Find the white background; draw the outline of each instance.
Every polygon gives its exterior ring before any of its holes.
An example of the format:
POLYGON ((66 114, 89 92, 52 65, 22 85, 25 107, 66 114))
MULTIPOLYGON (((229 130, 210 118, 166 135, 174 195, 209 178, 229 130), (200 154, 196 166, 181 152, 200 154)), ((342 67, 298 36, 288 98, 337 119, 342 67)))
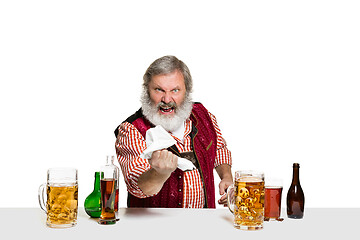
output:
MULTIPOLYGON (((300 177, 306 198, 306 207, 360 207, 358 185, 358 172, 360 156, 360 68, 360 5, 358 1, 337 0, 270 1, 157 1, 19 1, 13 0, 0 2, 0 102, 1 106, 0 129, 1 188, 0 207, 38 207, 37 196, 38 186, 46 181, 46 170, 51 167, 62 166, 76 167, 79 171, 79 205, 83 207, 83 201, 93 188, 93 174, 105 161, 106 155, 115 155, 113 129, 141 106, 139 100, 142 77, 146 69, 156 58, 170 54, 184 61, 190 69, 194 80, 193 100, 202 102, 216 117, 233 156, 233 170, 256 169, 265 171, 266 176, 277 176, 283 178, 285 196, 291 180, 293 161, 301 164, 300 177)), ((126 206, 126 190, 122 182, 120 193, 120 206, 126 206)))

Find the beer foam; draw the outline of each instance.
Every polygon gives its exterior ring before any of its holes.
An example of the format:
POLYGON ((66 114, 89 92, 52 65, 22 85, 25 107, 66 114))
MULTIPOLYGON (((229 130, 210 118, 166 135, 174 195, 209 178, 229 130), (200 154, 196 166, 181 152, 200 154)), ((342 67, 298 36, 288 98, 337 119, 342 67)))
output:
POLYGON ((244 176, 242 177, 241 178, 240 176, 239 181, 244 182, 262 182, 263 180, 262 178, 250 176, 244 176))
POLYGON ((68 187, 77 186, 77 183, 75 182, 71 182, 55 183, 51 182, 47 184, 48 186, 55 187, 68 187))
POLYGON ((269 186, 265 185, 265 188, 268 189, 280 189, 281 187, 281 189, 284 187, 280 186, 269 186))

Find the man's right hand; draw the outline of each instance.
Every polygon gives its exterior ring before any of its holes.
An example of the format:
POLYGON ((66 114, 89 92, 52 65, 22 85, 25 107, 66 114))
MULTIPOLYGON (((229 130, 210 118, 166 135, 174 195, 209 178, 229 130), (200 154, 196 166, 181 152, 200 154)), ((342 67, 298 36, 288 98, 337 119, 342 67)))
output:
POLYGON ((176 170, 177 167, 178 157, 169 151, 164 149, 165 150, 153 151, 152 157, 149 161, 151 167, 150 170, 144 173, 139 177, 138 181, 138 185, 145 195, 151 196, 158 193, 161 189, 166 180, 170 177, 171 173, 176 170))
POLYGON ((165 149, 162 150, 154 151, 150 160, 149 158, 149 162, 151 166, 158 174, 162 175, 166 175, 170 176, 171 173, 176 170, 177 167, 178 157, 171 152, 165 149))

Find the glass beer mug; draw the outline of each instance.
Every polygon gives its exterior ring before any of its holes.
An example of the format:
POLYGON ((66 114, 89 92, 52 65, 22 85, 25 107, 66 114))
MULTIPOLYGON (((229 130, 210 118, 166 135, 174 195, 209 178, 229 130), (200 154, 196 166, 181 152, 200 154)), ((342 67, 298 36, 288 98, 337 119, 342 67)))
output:
POLYGON ((229 209, 234 215, 234 227, 239 229, 246 230, 257 230, 263 228, 264 214, 264 197, 265 193, 264 182, 264 173, 260 172, 248 171, 235 171, 235 181, 233 185, 228 188, 227 193, 227 201, 229 209))
POLYGON ((53 228, 65 228, 75 226, 77 222, 78 204, 78 174, 77 169, 69 168, 50 168, 47 172, 47 180, 46 184, 42 184, 39 188, 38 196, 41 209, 45 211, 47 215, 46 225, 53 228))

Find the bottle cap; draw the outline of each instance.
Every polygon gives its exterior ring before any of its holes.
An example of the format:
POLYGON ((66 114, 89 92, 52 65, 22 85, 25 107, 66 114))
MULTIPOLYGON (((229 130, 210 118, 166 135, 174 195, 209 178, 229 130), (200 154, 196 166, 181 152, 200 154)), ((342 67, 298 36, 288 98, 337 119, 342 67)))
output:
POLYGON ((300 168, 300 164, 298 163, 293 163, 293 167, 300 168))

